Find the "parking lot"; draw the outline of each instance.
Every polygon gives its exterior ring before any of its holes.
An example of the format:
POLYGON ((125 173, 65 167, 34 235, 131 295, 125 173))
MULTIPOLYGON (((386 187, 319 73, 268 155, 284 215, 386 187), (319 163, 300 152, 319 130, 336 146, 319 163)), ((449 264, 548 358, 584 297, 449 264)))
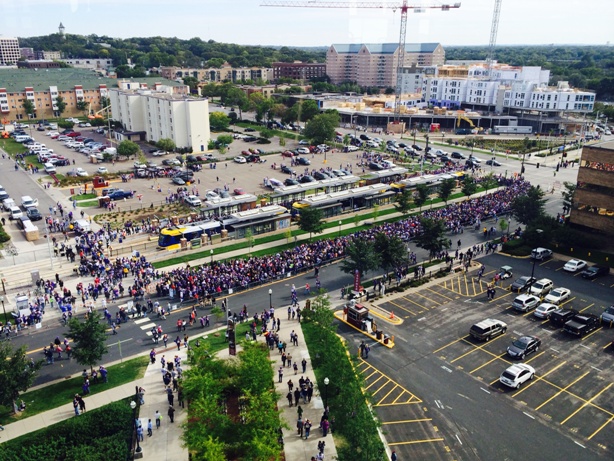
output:
MULTIPOLYGON (((613 450, 611 435, 614 425, 614 373, 612 369, 614 330, 602 325, 592 332, 578 338, 552 326, 549 320, 537 319, 532 312, 520 313, 511 308, 511 303, 518 294, 510 292, 509 287, 520 275, 531 275, 532 261, 507 258, 497 255, 482 259, 485 264, 485 275, 479 281, 476 273, 460 274, 419 291, 384 302, 382 307, 404 317, 406 328, 413 332, 417 328, 424 354, 432 354, 440 360, 445 368, 461 372, 477 382, 484 392, 500 394, 504 398, 509 399, 530 418, 538 418, 559 430, 567 431, 582 444, 592 444, 597 451, 613 450), (527 356, 524 362, 536 369, 535 378, 517 390, 509 388, 499 382, 499 376, 509 365, 521 361, 512 359, 506 352, 507 347, 515 340, 524 335, 536 336, 542 340, 542 345, 537 351, 527 356), (468 335, 471 325, 487 318, 499 319, 507 324, 507 332, 486 342, 478 342, 468 335), (494 299, 487 300, 486 287, 499 267, 505 264, 519 267, 511 278, 498 284, 494 299)), ((566 260, 552 259, 535 265, 536 279, 546 277, 554 281, 554 287, 562 286, 571 289, 571 297, 560 306, 575 309, 580 312, 600 315, 611 302, 611 289, 614 284, 614 277, 610 275, 591 281, 582 279, 579 275, 561 271, 566 260)))

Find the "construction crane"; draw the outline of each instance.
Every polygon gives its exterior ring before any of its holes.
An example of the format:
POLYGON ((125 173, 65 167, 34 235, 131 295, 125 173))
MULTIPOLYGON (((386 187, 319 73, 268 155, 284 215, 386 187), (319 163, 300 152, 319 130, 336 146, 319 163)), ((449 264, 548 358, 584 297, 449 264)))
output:
POLYGON ((307 1, 285 0, 262 1, 261 6, 278 7, 330 8, 363 8, 400 10, 401 14, 401 18, 399 40, 399 49, 396 73, 397 77, 395 91, 394 122, 399 124, 400 118, 401 97, 402 85, 402 69, 405 64, 407 13, 410 9, 417 13, 422 12, 426 9, 440 9, 443 11, 460 8, 461 3, 447 4, 440 3, 408 4, 407 0, 393 2, 379 1, 307 1))
POLYGON ((495 3, 492 20, 490 37, 488 53, 487 58, 487 73, 488 79, 492 81, 492 72, 494 61, 494 50, 495 50, 498 28, 502 0, 495 0, 495 3))

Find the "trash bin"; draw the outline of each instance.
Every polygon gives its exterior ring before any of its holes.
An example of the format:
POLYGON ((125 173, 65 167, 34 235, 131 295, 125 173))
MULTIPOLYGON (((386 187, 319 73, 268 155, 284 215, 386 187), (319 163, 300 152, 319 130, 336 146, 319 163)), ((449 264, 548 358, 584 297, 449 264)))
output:
POLYGON ((540 167, 540 163, 537 163, 536 166, 536 168, 539 168, 540 167))
POLYGON ((378 340, 381 340, 382 338, 382 332, 378 330, 377 332, 376 330, 376 336, 378 340))
POLYGON ((388 344, 389 342, 389 336, 387 335, 385 335, 384 340, 384 344, 388 344))

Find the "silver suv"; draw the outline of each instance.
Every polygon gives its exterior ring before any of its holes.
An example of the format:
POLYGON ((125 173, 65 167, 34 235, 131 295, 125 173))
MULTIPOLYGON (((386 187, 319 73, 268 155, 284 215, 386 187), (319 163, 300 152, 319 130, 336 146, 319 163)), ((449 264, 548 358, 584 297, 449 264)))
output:
POLYGON ((540 301, 540 299, 534 295, 524 294, 515 298, 511 306, 516 310, 522 312, 527 312, 532 309, 536 308, 540 301))
POLYGON ((495 319, 487 319, 473 325, 470 329, 470 335, 474 338, 481 341, 488 341, 494 337, 503 334, 507 331, 507 324, 499 320, 495 319))
POLYGON ((552 290, 553 286, 553 282, 550 279, 544 278, 537 281, 530 287, 529 292, 530 294, 538 296, 544 296, 552 290))

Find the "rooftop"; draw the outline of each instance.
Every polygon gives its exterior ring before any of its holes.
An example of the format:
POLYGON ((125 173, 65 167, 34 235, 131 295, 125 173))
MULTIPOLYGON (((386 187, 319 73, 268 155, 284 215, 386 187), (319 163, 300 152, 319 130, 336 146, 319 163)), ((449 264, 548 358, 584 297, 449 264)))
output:
MULTIPOLYGON (((22 92, 26 86, 33 87, 35 92, 40 91, 48 91, 50 86, 57 86, 59 91, 66 91, 73 90, 76 85, 81 85, 84 90, 91 90, 98 89, 101 85, 105 85, 109 88, 116 88, 118 80, 112 78, 102 77, 93 71, 73 68, 31 69, 0 68, 0 87, 6 88, 7 92, 12 93, 22 92)), ((150 87, 157 82, 168 86, 182 86, 183 84, 156 76, 154 77, 144 77, 136 79, 139 83, 147 83, 150 87)))
MULTIPOLYGON (((334 44, 332 45, 338 53, 350 53, 354 54, 358 53, 362 46, 364 46, 368 49, 370 53, 377 54, 393 54, 398 48, 398 43, 365 44, 334 44)), ((433 53, 440 43, 407 43, 405 47, 406 52, 413 53, 433 53)))

